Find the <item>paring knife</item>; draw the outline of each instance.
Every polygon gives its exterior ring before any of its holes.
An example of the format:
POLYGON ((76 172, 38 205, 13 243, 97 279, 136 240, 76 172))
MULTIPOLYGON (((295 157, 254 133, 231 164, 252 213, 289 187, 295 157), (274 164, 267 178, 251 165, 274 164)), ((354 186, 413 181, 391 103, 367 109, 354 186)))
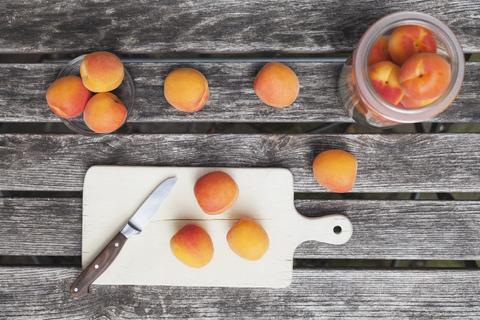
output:
POLYGON ((79 297, 87 295, 89 290, 89 286, 104 272, 117 256, 128 238, 133 235, 141 233, 145 226, 146 226, 157 210, 163 203, 175 184, 178 178, 170 178, 161 183, 136 212, 124 227, 80 275, 71 286, 70 291, 73 296, 79 297))

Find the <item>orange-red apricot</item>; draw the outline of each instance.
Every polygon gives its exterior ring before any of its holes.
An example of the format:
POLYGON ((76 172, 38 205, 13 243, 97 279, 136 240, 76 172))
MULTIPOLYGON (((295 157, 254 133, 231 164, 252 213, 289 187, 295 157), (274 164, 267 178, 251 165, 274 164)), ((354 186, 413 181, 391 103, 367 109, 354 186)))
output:
POLYGON ((171 250, 175 257, 188 266, 194 268, 200 268, 205 266, 212 260, 214 252, 214 247, 210 235, 202 228, 195 224, 188 224, 183 227, 171 238, 170 243, 171 250))
POLYGON ((254 91, 261 101, 270 106, 281 108, 291 105, 297 98, 299 91, 299 80, 295 73, 290 67, 278 62, 269 62, 258 73, 254 81, 254 91))
POLYGON ((403 93, 415 100, 427 100, 436 98, 445 92, 448 87, 451 77, 451 69, 449 64, 444 58, 437 54, 433 53, 419 53, 408 59, 402 66, 399 73, 399 79, 403 93))
POLYGON ((194 194, 199 205, 204 212, 211 215, 220 214, 233 206, 239 195, 239 190, 238 186, 231 176, 226 173, 219 171, 215 171, 204 175, 197 180, 194 186, 194 194))
POLYGON ((121 127, 127 116, 127 111, 124 105, 120 99, 112 93, 108 92, 95 94, 88 102, 84 111, 84 120, 87 126, 93 131, 97 133, 109 133, 121 127))
POLYGON ((392 60, 389 53, 388 46, 388 40, 386 37, 382 36, 381 37, 380 36, 372 47, 369 57, 368 66, 370 66, 383 61, 392 61, 392 60))
POLYGON ((91 92, 107 92, 115 89, 122 83, 124 76, 124 66, 120 59, 113 53, 102 51, 91 53, 83 57, 80 67, 80 73, 84 84, 91 92))
POLYGON ((73 75, 60 78, 53 82, 46 91, 46 98, 47 102, 53 112, 63 118, 72 118, 78 116, 83 112, 88 101, 91 98, 92 94, 83 84, 81 78, 73 75))
POLYGON ((404 94, 401 87, 398 77, 400 70, 398 66, 389 61, 383 61, 373 65, 369 67, 369 73, 370 79, 374 87, 379 94, 386 100, 394 105, 398 104, 401 100, 404 94))
POLYGON ((194 112, 203 108, 209 97, 209 90, 208 83, 204 75, 200 72, 194 69, 188 68, 180 68, 170 72, 167 76, 164 82, 164 95, 169 104, 170 104, 177 109, 186 112, 194 112))
POLYGON ((404 95, 401 101, 401 104, 398 104, 406 108, 416 108, 425 106, 437 100, 439 98, 435 98, 426 100, 415 100, 410 98, 406 95, 404 95))
POLYGON ((227 241, 232 251, 242 258, 253 261, 259 260, 267 251, 269 247, 269 239, 268 235, 262 226, 254 220, 247 218, 243 218, 236 223, 229 231, 227 234, 227 241))
POLYGON ((388 42, 389 53, 394 63, 401 67, 405 61, 415 54, 423 52, 436 53, 437 48, 436 41, 432 33, 426 28, 416 25, 404 25, 396 28, 391 35, 388 42))
POLYGON ((342 193, 350 191, 353 187, 355 182, 357 171, 357 159, 351 154, 343 150, 331 149, 333 150, 328 150, 321 153, 316 157, 313 163, 313 170, 314 176, 318 183, 327 189, 334 192, 342 193))

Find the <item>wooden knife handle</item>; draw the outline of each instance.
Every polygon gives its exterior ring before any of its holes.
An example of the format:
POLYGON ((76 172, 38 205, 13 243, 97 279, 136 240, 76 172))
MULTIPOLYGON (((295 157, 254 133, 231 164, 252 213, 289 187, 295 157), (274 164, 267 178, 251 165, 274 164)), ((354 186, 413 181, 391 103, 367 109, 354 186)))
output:
POLYGON ((125 243, 127 239, 120 231, 113 239, 92 262, 81 274, 75 281, 71 286, 70 291, 73 296, 80 297, 87 295, 89 290, 89 286, 102 274, 115 259, 125 243))

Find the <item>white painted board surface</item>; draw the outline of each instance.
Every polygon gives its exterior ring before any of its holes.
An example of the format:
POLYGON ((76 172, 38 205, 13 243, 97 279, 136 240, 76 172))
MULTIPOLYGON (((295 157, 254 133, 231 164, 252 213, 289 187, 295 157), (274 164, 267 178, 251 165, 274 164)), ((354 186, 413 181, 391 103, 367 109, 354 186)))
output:
POLYGON ((333 215, 316 218, 307 218, 298 213, 294 207, 293 176, 287 168, 218 168, 196 167, 148 167, 94 166, 89 169, 84 180, 83 213, 82 263, 84 269, 123 227, 135 212, 161 182, 171 177, 177 177, 178 181, 168 197, 141 234, 130 237, 118 256, 107 270, 96 280, 94 284, 210 286, 249 287, 286 287, 291 283, 293 267, 292 263, 294 250, 301 243, 308 240, 314 240, 335 244, 342 244, 348 241, 352 233, 352 227, 349 219, 341 215, 333 215), (206 173, 219 170, 228 173, 239 185, 239 196, 235 204, 227 211, 219 215, 207 215, 200 209, 193 192, 193 187, 197 179, 206 173), (197 223, 210 234, 214 247, 213 260, 203 268, 190 268, 181 263, 170 250, 170 238, 187 223, 197 223), (230 228, 242 217, 254 219, 262 225, 270 238, 270 248, 259 261, 248 261, 237 256, 228 246, 226 235, 230 228))

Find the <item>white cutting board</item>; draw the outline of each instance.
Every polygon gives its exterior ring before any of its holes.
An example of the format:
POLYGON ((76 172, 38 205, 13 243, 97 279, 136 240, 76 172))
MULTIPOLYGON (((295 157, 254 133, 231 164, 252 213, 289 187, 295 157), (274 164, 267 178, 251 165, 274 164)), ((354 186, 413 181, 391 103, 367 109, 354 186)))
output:
POLYGON ((334 215, 317 218, 307 218, 297 212, 294 206, 293 176, 288 169, 276 168, 141 167, 94 166, 87 171, 84 183, 82 261, 84 269, 122 228, 145 200, 161 182, 171 177, 177 177, 178 181, 164 203, 141 234, 130 237, 113 263, 94 283, 98 285, 166 285, 194 286, 263 287, 288 287, 292 281, 293 257, 295 248, 304 241, 315 240, 333 244, 342 244, 348 241, 352 233, 352 226, 348 218, 341 215, 334 215), (228 173, 236 182, 239 187, 239 196, 235 204, 227 211, 219 215, 207 215, 200 208, 194 196, 193 189, 196 180, 203 175, 216 170, 228 173), (187 223, 197 223, 210 234, 214 247, 213 259, 207 266, 198 269, 185 266, 170 251, 170 238, 187 223), (261 224, 269 236, 270 246, 265 255, 258 261, 247 261, 233 253, 226 240, 226 234, 235 223, 244 216, 253 219, 261 224), (336 225, 342 229, 340 233, 333 232, 336 225))

